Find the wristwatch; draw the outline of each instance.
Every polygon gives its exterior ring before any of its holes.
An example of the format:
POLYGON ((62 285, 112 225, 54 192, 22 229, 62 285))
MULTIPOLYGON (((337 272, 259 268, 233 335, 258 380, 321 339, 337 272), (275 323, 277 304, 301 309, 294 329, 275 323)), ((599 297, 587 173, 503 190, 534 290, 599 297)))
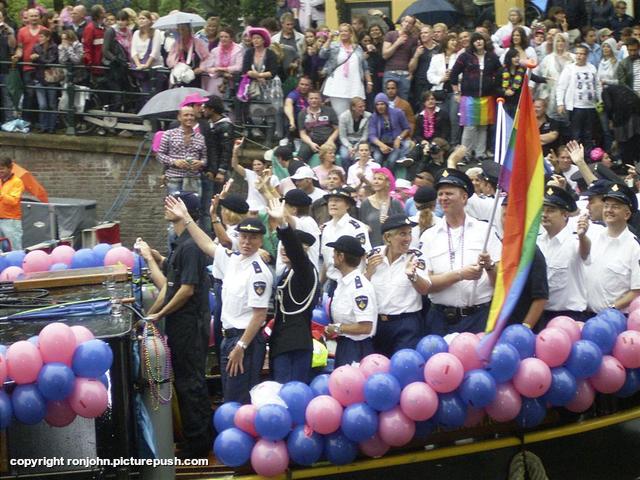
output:
POLYGON ((247 348, 247 344, 241 340, 238 340, 236 344, 236 346, 240 346, 243 350, 246 350, 247 348))
POLYGON ((335 323, 334 326, 334 331, 337 335, 341 335, 342 333, 342 327, 341 323, 335 323))

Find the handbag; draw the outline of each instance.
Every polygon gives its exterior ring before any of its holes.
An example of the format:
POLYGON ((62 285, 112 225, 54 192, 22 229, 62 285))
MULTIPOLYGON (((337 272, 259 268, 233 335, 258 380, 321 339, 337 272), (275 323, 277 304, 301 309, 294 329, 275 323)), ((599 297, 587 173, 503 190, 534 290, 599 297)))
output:
POLYGON ((336 65, 331 71, 329 74, 327 74, 321 85, 320 91, 323 92, 327 82, 328 78, 332 77, 338 68, 348 62, 350 58, 353 54, 355 52, 356 48, 354 47, 347 57, 341 62, 336 65))
POLYGON ((48 67, 44 69, 44 82, 51 84, 59 83, 63 81, 65 77, 65 72, 62 68, 56 67, 48 67))
POLYGON ((242 75, 237 89, 236 96, 239 101, 244 102, 249 102, 250 98, 249 93, 249 87, 251 83, 251 78, 246 74, 242 75))
MULTIPOLYGON (((131 72, 133 77, 139 80, 144 80, 149 73, 145 70, 134 68, 131 72)), ((147 49, 140 62, 142 65, 148 61, 152 48, 154 37, 150 38, 149 37, 149 41, 147 49)))

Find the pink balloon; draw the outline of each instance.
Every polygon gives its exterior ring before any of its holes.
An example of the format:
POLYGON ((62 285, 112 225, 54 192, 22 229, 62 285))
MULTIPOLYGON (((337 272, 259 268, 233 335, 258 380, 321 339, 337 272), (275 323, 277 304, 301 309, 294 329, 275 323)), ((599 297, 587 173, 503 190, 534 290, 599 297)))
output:
POLYGON ((360 443, 359 446, 362 453, 372 458, 377 458, 383 456, 390 448, 390 446, 383 442, 379 435, 376 433, 374 436, 367 440, 360 443))
POLYGON ((462 364, 465 372, 474 369, 479 369, 483 367, 483 363, 477 352, 477 347, 480 343, 480 339, 474 333, 464 332, 455 337, 449 346, 449 352, 458 358, 462 364))
POLYGON ((602 393, 609 394, 616 392, 624 385, 626 378, 626 372, 624 367, 617 358, 609 355, 604 355, 602 361, 600 368, 595 375, 591 377, 591 383, 595 390, 602 393))
POLYGON ((7 375, 13 379, 17 384, 26 384, 35 382, 43 365, 42 357, 38 348, 28 341, 18 341, 10 346, 6 353, 7 371, 7 375))
POLYGON ((521 361, 518 370, 514 376, 512 381, 515 388, 522 395, 531 398, 537 398, 545 394, 550 387, 552 378, 549 366, 541 360, 536 358, 526 358, 521 361))
POLYGON ((106 388, 99 380, 79 377, 76 380, 74 388, 68 399, 71 407, 75 413, 85 418, 96 418, 103 414, 107 408, 108 404, 108 393, 106 388))
POLYGON ((76 346, 76 336, 69 326, 59 322, 48 324, 43 328, 39 335, 39 347, 44 363, 61 362, 68 366, 71 366, 73 356, 76 346))
POLYGON ((17 279, 25 273, 21 267, 13 266, 9 266, 3 270, 0 274, 0 281, 8 282, 12 282, 17 279))
POLYGON ((332 372, 329 378, 328 386, 332 397, 339 401, 343 406, 347 406, 356 403, 364 402, 364 390, 365 376, 359 368, 349 365, 343 365, 332 372))
POLYGON ((497 387, 497 392, 495 400, 490 405, 486 407, 486 412, 490 417, 499 422, 505 422, 510 421, 517 417, 520 411, 522 403, 521 396, 512 384, 508 382, 508 383, 499 384, 497 387))
POLYGON ((380 354, 375 353, 366 356, 360 361, 359 368, 364 375, 365 379, 369 378, 369 377, 375 373, 385 373, 389 372, 390 364, 390 359, 385 356, 380 354))
POLYGON ((613 352, 613 356, 616 357, 625 368, 640 368, 640 332, 633 330, 628 330, 623 332, 617 337, 613 352))
POLYGON ((435 413, 438 407, 438 396, 430 386, 423 382, 413 382, 405 387, 402 391, 400 399, 400 408, 405 415, 412 420, 417 421, 425 421, 432 417, 435 413))
POLYGON ((572 343, 570 338, 566 331, 556 327, 552 327, 543 329, 536 337, 535 350, 536 357, 543 361, 550 367, 556 367, 562 365, 568 358, 571 351, 572 343))
POLYGON ((75 336, 76 346, 87 341, 91 340, 95 338, 92 332, 87 328, 83 326, 78 325, 76 326, 71 326, 70 328, 74 335, 75 336))
POLYGON ((49 254, 41 250, 35 250, 26 254, 23 260, 22 266, 24 273, 41 272, 48 271, 52 263, 49 254))
POLYGON ((464 368, 460 360, 451 353, 442 352, 434 355, 426 362, 424 369, 424 375, 426 383, 439 393, 446 393, 451 392, 459 386, 464 376, 464 368))
POLYGON ((257 406, 250 404, 245 404, 240 407, 236 412, 234 419, 234 423, 236 427, 253 436, 256 437, 259 435, 255 429, 255 419, 257 412, 257 406))
POLYGON ((4 355, 0 354, 0 388, 2 388, 4 382, 5 382, 7 375, 7 364, 4 355))
MULTIPOLYGON (((628 330, 640 331, 640 308, 630 311, 629 316, 627 322, 627 326, 628 330)), ((640 299, 638 296, 634 301, 640 299)))
POLYGON ((135 259, 134 254, 130 250, 122 246, 118 246, 120 247, 115 247, 108 251, 104 259, 104 266, 116 265, 120 264, 125 265, 129 268, 133 268, 134 263, 135 259))
POLYGON ((595 391, 588 380, 584 379, 579 379, 577 382, 577 390, 575 396, 565 407, 570 411, 576 413, 581 413, 589 409, 593 403, 595 398, 595 391))
POLYGON ((632 312, 636 310, 640 309, 640 296, 635 298, 634 299, 630 304, 629 307, 629 311, 632 312))
POLYGON ((480 409, 472 407, 467 407, 467 416, 464 425, 466 427, 472 427, 476 426, 480 424, 484 418, 486 413, 484 409, 480 409))
POLYGON ((59 401, 49 401, 47 404, 47 410, 45 420, 48 424, 54 427, 64 427, 72 423, 76 419, 76 414, 71 407, 67 399, 59 401))
POLYGON ((379 417, 379 427, 378 432, 382 441, 390 446, 399 447, 404 445, 411 441, 415 433, 415 423, 403 413, 399 407, 394 408, 384 412, 380 412, 379 417))
POLYGON ((477 338, 481 340, 481 339, 485 337, 486 333, 487 332, 479 332, 475 334, 477 338))
POLYGON ((321 434, 329 434, 337 431, 340 426, 342 417, 343 409, 339 402, 334 398, 328 395, 321 395, 312 399, 308 405, 305 414, 307 424, 315 431, 321 434))
POLYGON ((565 316, 557 316, 550 320, 546 328, 559 328, 563 330, 568 334, 573 344, 581 338, 580 329, 576 323, 571 317, 565 316))
POLYGON ((251 465, 257 474, 267 477, 271 477, 282 474, 287 469, 289 462, 289 457, 285 441, 271 441, 264 439, 259 439, 254 446, 251 455, 251 465))
POLYGON ((73 255, 75 254, 75 250, 71 246, 65 245, 60 245, 54 248, 50 255, 51 262, 52 264, 59 263, 63 263, 68 266, 70 266, 72 261, 73 255))

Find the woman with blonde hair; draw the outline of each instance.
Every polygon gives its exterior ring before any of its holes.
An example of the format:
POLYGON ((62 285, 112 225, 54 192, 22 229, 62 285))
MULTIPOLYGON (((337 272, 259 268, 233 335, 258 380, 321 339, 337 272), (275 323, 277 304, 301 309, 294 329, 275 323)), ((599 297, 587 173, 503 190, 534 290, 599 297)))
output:
POLYGON ((331 42, 327 41, 319 52, 319 57, 327 60, 324 68, 327 76, 322 94, 330 98, 331 104, 337 116, 348 110, 353 97, 365 98, 365 89, 364 82, 366 82, 366 92, 372 92, 373 84, 364 52, 357 42, 353 28, 349 23, 343 23, 331 42))
POLYGON ((382 245, 382 233, 381 226, 387 218, 393 215, 402 214, 404 210, 402 203, 391 196, 391 192, 395 190, 395 177, 389 169, 384 167, 373 170, 373 180, 371 183, 372 194, 361 203, 359 217, 360 221, 369 226, 369 236, 372 246, 382 245))
POLYGON ((141 91, 146 93, 152 90, 151 76, 148 69, 165 66, 161 53, 161 47, 164 41, 164 33, 160 30, 154 30, 152 27, 153 21, 151 12, 142 9, 137 18, 138 28, 133 34, 131 45, 131 57, 133 65, 135 69, 133 74, 138 80, 140 85, 141 91))
POLYGON ((546 83, 538 84, 537 98, 541 98, 547 100, 547 114, 551 119, 562 122, 564 125, 568 124, 568 118, 566 114, 562 115, 558 114, 556 96, 557 83, 564 68, 569 64, 574 63, 575 59, 574 55, 568 51, 568 41, 566 35, 562 33, 557 33, 553 38, 553 46, 552 53, 544 57, 541 63, 534 69, 534 73, 543 77, 546 79, 546 83))
POLYGON ((336 169, 340 170, 344 176, 344 169, 340 166, 336 165, 336 147, 331 144, 325 144, 320 147, 318 154, 320 164, 313 169, 313 170, 317 177, 321 188, 327 190, 327 178, 330 172, 336 169))

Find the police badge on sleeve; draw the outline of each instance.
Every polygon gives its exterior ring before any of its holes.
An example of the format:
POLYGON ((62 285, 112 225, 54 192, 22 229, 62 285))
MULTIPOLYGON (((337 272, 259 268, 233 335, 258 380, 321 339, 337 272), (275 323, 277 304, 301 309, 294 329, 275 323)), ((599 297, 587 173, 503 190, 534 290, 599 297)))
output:
POLYGON ((266 282, 262 281, 257 281, 253 283, 253 287, 256 294, 260 296, 262 296, 264 293, 266 289, 266 282))
POLYGON ((363 311, 367 308, 368 304, 368 297, 364 295, 362 295, 355 298, 356 304, 358 308, 362 311, 363 311))

